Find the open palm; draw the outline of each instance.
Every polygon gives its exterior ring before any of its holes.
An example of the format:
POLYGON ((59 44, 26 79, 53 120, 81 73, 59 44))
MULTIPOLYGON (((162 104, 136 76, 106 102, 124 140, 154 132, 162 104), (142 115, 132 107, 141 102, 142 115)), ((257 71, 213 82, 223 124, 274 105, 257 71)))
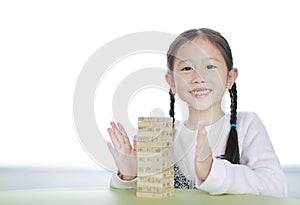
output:
POLYGON ((112 145, 109 141, 107 144, 116 164, 119 171, 122 175, 123 179, 127 180, 134 179, 137 175, 137 162, 136 141, 136 136, 134 137, 133 146, 131 144, 124 128, 121 123, 117 123, 111 122, 111 128, 107 129, 111 139, 112 143, 112 145))

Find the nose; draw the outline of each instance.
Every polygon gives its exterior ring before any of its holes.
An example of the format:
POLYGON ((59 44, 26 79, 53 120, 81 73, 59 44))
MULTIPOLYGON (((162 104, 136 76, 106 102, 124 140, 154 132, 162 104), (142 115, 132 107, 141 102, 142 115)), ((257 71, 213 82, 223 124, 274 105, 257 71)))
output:
POLYGON ((205 83, 206 79, 205 81, 205 71, 204 73, 203 69, 196 69, 193 71, 192 78, 192 82, 195 83, 205 83))

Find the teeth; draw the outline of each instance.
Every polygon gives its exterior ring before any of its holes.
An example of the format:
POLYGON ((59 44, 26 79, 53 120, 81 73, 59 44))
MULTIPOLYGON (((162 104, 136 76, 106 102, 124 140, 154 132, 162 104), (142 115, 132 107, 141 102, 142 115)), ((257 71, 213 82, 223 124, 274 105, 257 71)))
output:
POLYGON ((193 91, 190 93, 197 95, 202 95, 207 94, 211 91, 209 90, 205 90, 201 91, 193 91))

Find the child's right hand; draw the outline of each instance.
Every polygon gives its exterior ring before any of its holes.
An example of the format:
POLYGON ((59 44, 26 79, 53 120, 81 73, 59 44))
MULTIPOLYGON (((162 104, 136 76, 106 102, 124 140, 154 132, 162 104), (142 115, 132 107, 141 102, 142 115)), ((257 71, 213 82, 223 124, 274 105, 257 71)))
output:
POLYGON ((109 142, 107 142, 107 144, 116 164, 119 171, 118 175, 119 175, 121 179, 126 180, 131 180, 137 177, 137 162, 136 141, 136 136, 134 136, 133 147, 130 143, 129 139, 126 132, 121 123, 117 123, 117 127, 114 122, 110 122, 112 128, 107 129, 111 139, 113 145, 109 142))

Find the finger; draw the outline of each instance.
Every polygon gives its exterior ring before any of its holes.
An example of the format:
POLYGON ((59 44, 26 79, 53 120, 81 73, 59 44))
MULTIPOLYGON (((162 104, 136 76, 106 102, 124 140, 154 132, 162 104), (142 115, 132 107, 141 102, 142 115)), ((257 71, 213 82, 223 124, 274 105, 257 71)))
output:
POLYGON ((126 137, 128 136, 124 137, 124 142, 126 142, 122 145, 121 146, 121 151, 126 154, 129 154, 131 152, 132 148, 131 144, 128 137, 126 137))
POLYGON ((124 149, 125 153, 130 153, 133 148, 131 144, 128 136, 122 124, 121 123, 117 123, 119 129, 123 136, 124 142, 125 143, 124 146, 125 144, 124 149))
POLYGON ((128 138, 127 136, 125 140, 125 137, 120 136, 122 134, 119 134, 119 137, 110 127, 108 130, 108 131, 111 137, 112 142, 115 148, 115 151, 118 152, 119 156, 121 154, 125 156, 127 156, 131 151, 132 147, 128 138), (121 140, 123 141, 120 141, 121 140))
POLYGON ((113 122, 110 123, 114 132, 120 143, 120 144, 124 144, 125 142, 124 138, 122 134, 119 130, 115 123, 113 122))
POLYGON ((207 134, 204 123, 202 122, 200 122, 198 128, 197 139, 197 143, 202 144, 207 138, 207 134))
POLYGON ((116 132, 120 133, 120 134, 124 134, 120 132, 120 130, 116 123, 114 122, 110 122, 111 125, 113 130, 116 132))
POLYGON ((133 141, 133 150, 136 151, 137 149, 137 135, 135 135, 133 141))
POLYGON ((204 122, 202 121, 203 122, 199 122, 197 138, 196 151, 196 156, 198 159, 198 160, 202 161, 206 159, 212 154, 212 152, 208 142, 207 131, 206 131, 204 122))
POLYGON ((121 151, 126 154, 129 154, 131 152, 132 148, 130 141, 124 128, 121 123, 117 123, 119 133, 123 136, 122 137, 124 144, 120 146, 122 146, 122 150, 121 151))
POLYGON ((132 147, 130 143, 129 137, 128 136, 126 132, 126 131, 121 123, 117 123, 119 130, 123 137, 123 139, 127 149, 130 149, 131 152, 132 147))
POLYGON ((113 144, 116 149, 120 149, 121 147, 121 143, 120 143, 118 138, 116 136, 114 132, 111 128, 108 128, 107 130, 110 136, 111 140, 113 144))
POLYGON ((120 131, 123 135, 127 136, 127 134, 122 124, 121 123, 117 123, 118 127, 120 131))
POLYGON ((124 143, 127 144, 129 143, 130 145, 130 141, 127 135, 123 136, 124 143))

